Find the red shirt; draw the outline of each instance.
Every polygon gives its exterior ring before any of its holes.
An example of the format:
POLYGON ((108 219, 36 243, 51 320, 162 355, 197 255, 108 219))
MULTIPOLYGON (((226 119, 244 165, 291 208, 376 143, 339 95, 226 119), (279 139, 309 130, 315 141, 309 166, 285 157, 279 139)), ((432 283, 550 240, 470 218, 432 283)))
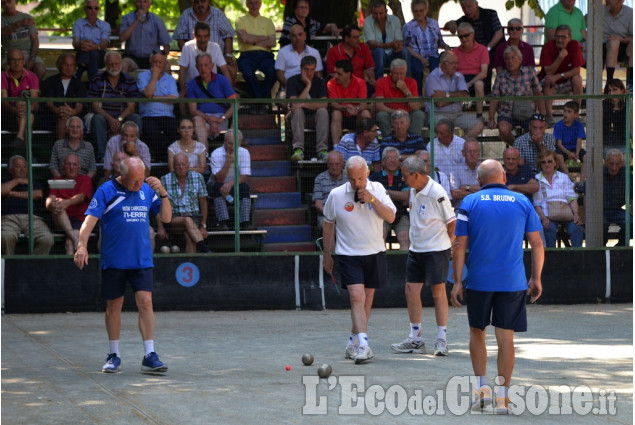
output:
MULTIPOLYGON (((404 93, 393 84, 390 76, 386 76, 377 80, 376 85, 375 97, 379 98, 396 99, 401 99, 405 98, 404 93)), ((416 95, 418 92, 417 82, 413 78, 407 77, 404 80, 408 89, 411 93, 416 95)), ((406 102, 402 103, 385 103, 386 106, 392 109, 403 109, 411 113, 411 109, 406 102)))
POLYGON ((364 70, 376 67, 370 50, 365 43, 361 43, 358 49, 354 53, 352 57, 346 53, 343 46, 343 41, 335 46, 332 47, 327 53, 327 74, 335 74, 335 65, 337 61, 344 60, 348 60, 352 62, 353 66, 353 74, 359 78, 364 79, 364 70))
POLYGON ((460 46, 452 49, 452 52, 456 54, 458 61, 457 71, 464 75, 475 75, 481 72, 481 64, 485 64, 489 65, 489 53, 486 47, 474 41, 473 47, 468 53, 460 46))
MULTIPOLYGON (((350 98, 367 99, 367 88, 364 80, 353 75, 351 75, 352 80, 348 87, 344 88, 342 85, 338 84, 335 78, 330 79, 327 84, 328 98, 350 98)), ((342 105, 346 105, 350 104, 355 105, 359 105, 359 103, 344 102, 342 105)), ((349 115, 344 110, 344 116, 348 117, 349 115)))
MULTIPOLYGON (((568 54, 566 58, 562 61, 555 74, 565 73, 575 68, 580 67, 585 63, 580 44, 577 40, 571 40, 566 47, 568 54)), ((540 61, 540 65, 542 68, 538 76, 539 80, 542 80, 546 75, 545 68, 553 64, 558 56, 559 52, 554 39, 544 45, 541 52, 540 61)), ((562 84, 568 80, 560 78, 557 82, 557 84, 562 84)))
MULTIPOLYGON (((84 222, 84 214, 88 207, 90 200, 92 197, 92 183, 91 178, 85 175, 79 175, 75 178, 76 184, 73 189, 51 189, 49 194, 64 199, 70 199, 75 195, 81 193, 85 194, 86 200, 80 204, 69 206, 66 210, 68 217, 84 222)), ((66 177, 62 176, 60 177, 56 177, 55 180, 59 180, 66 179, 66 177)))

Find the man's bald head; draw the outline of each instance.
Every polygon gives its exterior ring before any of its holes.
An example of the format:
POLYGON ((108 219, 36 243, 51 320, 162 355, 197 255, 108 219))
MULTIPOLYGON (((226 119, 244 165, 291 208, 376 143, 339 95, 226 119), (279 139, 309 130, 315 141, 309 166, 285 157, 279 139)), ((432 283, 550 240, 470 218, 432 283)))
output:
POLYGON ((491 159, 487 159, 481 163, 478 167, 477 171, 478 175, 478 179, 481 186, 494 183, 505 184, 506 182, 505 172, 502 166, 498 161, 491 159))

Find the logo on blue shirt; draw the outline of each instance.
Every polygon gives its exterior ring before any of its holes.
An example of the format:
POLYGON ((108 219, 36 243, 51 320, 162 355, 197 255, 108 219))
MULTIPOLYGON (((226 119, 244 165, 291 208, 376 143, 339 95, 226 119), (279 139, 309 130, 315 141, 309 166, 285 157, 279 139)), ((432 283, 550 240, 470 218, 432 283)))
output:
POLYGON ((146 200, 145 195, 143 191, 139 191, 141 200, 145 200, 145 198, 146 200))

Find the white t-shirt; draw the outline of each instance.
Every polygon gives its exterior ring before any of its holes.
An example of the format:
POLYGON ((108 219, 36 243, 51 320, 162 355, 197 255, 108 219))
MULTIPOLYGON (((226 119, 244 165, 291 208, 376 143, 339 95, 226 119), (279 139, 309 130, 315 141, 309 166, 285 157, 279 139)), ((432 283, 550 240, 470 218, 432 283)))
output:
MULTIPOLYGON (((324 207, 324 215, 327 222, 335 223, 336 231, 336 242, 335 253, 339 255, 358 256, 370 255, 385 251, 385 245, 383 237, 383 220, 376 212, 370 203, 354 203, 355 192, 349 182, 331 190, 324 207)), ((387 206, 396 212, 395 206, 381 183, 368 180, 366 188, 378 201, 387 206)))
POLYGON ((301 73, 300 62, 306 56, 311 56, 315 57, 317 61, 316 68, 316 72, 319 72, 323 70, 322 60, 318 51, 310 46, 305 45, 305 51, 297 53, 290 44, 283 47, 279 50, 275 64, 275 69, 278 70, 284 71, 284 77, 288 79, 293 76, 301 73))
MULTIPOLYGON (((181 66, 187 67, 186 78, 185 84, 200 74, 196 68, 196 59, 197 55, 203 52, 197 48, 195 38, 185 43, 182 49, 178 64, 181 66)), ((220 47, 217 43, 209 41, 206 52, 210 54, 212 58, 213 67, 212 72, 217 73, 218 67, 227 65, 220 47)))
POLYGON ((451 248, 451 241, 447 231, 446 225, 457 219, 456 218, 448 195, 441 185, 430 178, 428 182, 421 191, 417 193, 415 189, 410 189, 410 229, 409 233, 410 241, 410 250, 414 252, 426 252, 443 251, 451 248))

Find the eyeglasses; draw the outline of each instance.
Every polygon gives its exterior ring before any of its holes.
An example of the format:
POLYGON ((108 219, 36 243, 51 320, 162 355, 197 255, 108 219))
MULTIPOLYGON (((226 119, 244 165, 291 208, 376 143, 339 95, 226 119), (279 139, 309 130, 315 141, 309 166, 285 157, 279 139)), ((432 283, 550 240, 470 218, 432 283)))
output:
POLYGON ((543 160, 539 162, 542 164, 550 164, 554 162, 554 160, 543 160))
POLYGON ((522 31, 523 29, 523 27, 522 26, 518 26, 514 27, 513 26, 509 26, 508 29, 508 31, 513 31, 511 30, 518 31, 522 31))
POLYGON ((99 6, 85 6, 86 10, 99 10, 99 6))
POLYGON ((530 119, 530 121, 538 120, 539 121, 546 121, 544 117, 540 114, 534 114, 530 119))
POLYGON ((459 34, 458 37, 459 39, 463 39, 467 38, 473 34, 474 33, 470 33, 466 34, 462 34, 464 35, 459 34))

